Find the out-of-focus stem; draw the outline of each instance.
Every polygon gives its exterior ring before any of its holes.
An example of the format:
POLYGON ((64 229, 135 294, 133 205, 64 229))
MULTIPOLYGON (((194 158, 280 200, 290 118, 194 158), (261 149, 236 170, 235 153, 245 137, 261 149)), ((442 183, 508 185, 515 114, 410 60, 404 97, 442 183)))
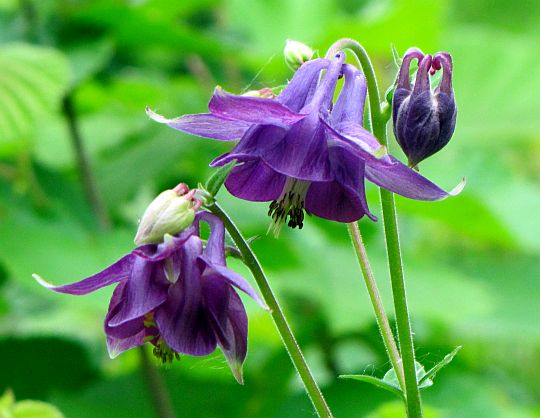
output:
POLYGON ((176 418, 166 386, 161 376, 155 366, 150 360, 145 346, 143 345, 138 348, 140 354, 143 371, 145 376, 147 385, 155 411, 156 418, 176 418))
POLYGON ((98 220, 100 227, 105 230, 109 229, 111 225, 109 217, 104 205, 95 180, 87 153, 81 136, 72 95, 68 94, 63 98, 62 109, 68 125, 71 139, 74 149, 81 178, 85 192, 87 198, 98 220))

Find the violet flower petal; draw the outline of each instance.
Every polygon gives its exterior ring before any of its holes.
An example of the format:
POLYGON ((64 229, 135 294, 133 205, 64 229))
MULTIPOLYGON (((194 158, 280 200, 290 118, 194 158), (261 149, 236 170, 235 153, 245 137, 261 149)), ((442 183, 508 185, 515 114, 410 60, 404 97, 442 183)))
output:
POLYGON ((454 196, 458 194, 462 191, 466 184, 464 179, 448 193, 414 170, 408 167, 392 156, 388 155, 393 164, 389 166, 388 164, 381 161, 377 163, 371 162, 366 165, 366 178, 379 186, 405 197, 417 200, 433 201, 445 199, 450 196, 454 196))
POLYGON ((286 180, 286 176, 273 170, 261 159, 248 161, 234 168, 229 175, 225 183, 227 190, 233 195, 241 199, 252 201, 270 201, 278 199, 284 187, 286 180))
POLYGON ((231 370, 238 383, 243 384, 242 367, 244 361, 247 354, 248 332, 248 318, 240 298, 234 291, 231 290, 226 321, 221 333, 222 337, 218 339, 218 343, 224 354, 231 370))
POLYGON ((265 153, 262 157, 269 167, 278 172, 287 176, 302 180, 311 181, 328 181, 332 179, 328 153, 325 136, 324 128, 319 122, 318 114, 312 114, 291 127, 282 141, 272 149, 265 153))
POLYGON ((122 339, 134 336, 135 335, 144 329, 144 321, 143 317, 139 317, 121 324, 116 327, 109 326, 109 320, 114 316, 115 316, 121 307, 123 299, 125 296, 126 281, 118 285, 113 292, 109 305, 109 308, 104 321, 104 328, 106 336, 116 338, 122 339))
POLYGON ((312 99, 301 111, 303 113, 314 112, 328 114, 332 106, 332 100, 334 96, 334 93, 338 78, 341 76, 343 63, 345 59, 345 54, 339 51, 331 61, 325 74, 318 86, 312 99))
POLYGON ((217 343, 213 330, 205 315, 202 303, 201 286, 201 280, 199 266, 196 261, 198 256, 202 251, 202 246, 199 237, 193 236, 186 241, 183 248, 181 278, 169 288, 169 294, 165 303, 155 310, 155 320, 159 330, 166 343, 176 352, 197 356, 206 355, 214 351, 217 343))
POLYGON ((142 318, 138 319, 114 329, 113 329, 108 326, 108 322, 111 316, 115 314, 115 312, 120 304, 123 296, 123 292, 125 288, 125 282, 119 284, 115 289, 110 300, 109 309, 104 322, 104 327, 107 340, 107 346, 110 358, 114 358, 123 352, 134 347, 139 346, 144 344, 145 330, 142 318))
POLYGON ((252 124, 245 122, 238 120, 234 120, 221 118, 212 114, 193 114, 185 115, 172 119, 168 119, 158 114, 147 108, 146 111, 147 115, 156 122, 165 124, 175 129, 194 135, 202 137, 220 140, 236 140, 240 139, 252 124))
POLYGON ((125 338, 118 338, 111 336, 107 336, 107 347, 110 358, 112 359, 116 357, 123 352, 135 347, 142 346, 145 342, 146 333, 144 329, 138 333, 132 336, 125 338))
POLYGON ((198 258, 211 270, 209 271, 205 271, 205 274, 214 274, 216 273, 224 279, 233 286, 237 288, 245 293, 253 299, 265 310, 269 310, 269 308, 256 291, 242 276, 226 267, 210 263, 208 259, 203 256, 198 258))
POLYGON ((126 283, 121 302, 116 313, 109 319, 108 324, 111 327, 116 327, 122 324, 145 315, 167 300, 167 290, 169 283, 166 278, 163 269, 162 262, 154 263, 139 257, 137 257, 133 266, 130 278, 126 283))
POLYGON ((464 179, 452 191, 447 192, 411 168, 408 167, 391 155, 386 155, 382 158, 378 158, 365 150, 358 142, 363 142, 363 138, 346 136, 326 124, 327 133, 331 138, 344 146, 349 147, 350 151, 366 162, 365 172, 366 178, 379 186, 408 198, 419 200, 435 201, 444 199, 449 196, 454 196, 460 193, 465 185, 464 179))
POLYGON ((226 266, 225 255, 225 228, 223 222, 217 216, 205 211, 202 211, 197 214, 197 220, 206 222, 210 228, 210 232, 206 246, 203 251, 203 255, 208 261, 214 265, 226 266))
POLYGON ((57 286, 52 285, 36 274, 33 275, 34 279, 40 284, 45 287, 56 292, 77 295, 84 295, 109 285, 123 280, 127 280, 130 274, 135 258, 132 254, 128 254, 113 264, 102 271, 96 274, 77 282, 69 284, 57 286))
POLYGON ((306 118, 292 125, 283 139, 274 147, 261 156, 268 165, 277 172, 296 179, 311 181, 331 181, 332 177, 324 127, 320 121, 319 114, 324 116, 329 113, 334 91, 345 56, 343 53, 339 53, 329 64, 327 72, 318 87, 312 99, 300 112, 309 113, 306 118))
POLYGON ((133 251, 133 254, 146 260, 155 262, 164 260, 170 257, 172 253, 182 247, 186 240, 192 236, 193 234, 198 232, 196 226, 193 224, 175 236, 169 236, 161 243, 157 245, 155 244, 149 244, 140 246, 133 251))
POLYGON ((304 115, 299 114, 292 111, 274 99, 245 96, 237 96, 224 91, 221 87, 217 87, 211 100, 208 106, 211 113, 220 118, 231 120, 238 120, 249 123, 262 124, 268 124, 282 126, 288 126, 304 118, 304 115))
POLYGON ((322 218, 343 222, 353 222, 365 215, 376 221, 375 216, 370 213, 365 195, 364 180, 364 170, 365 164, 363 160, 357 157, 345 147, 333 144, 330 148, 330 154, 335 180, 331 182, 315 182, 311 184, 306 195, 305 205, 306 211, 322 218))
POLYGON ((345 139, 358 146, 369 153, 372 154, 380 150, 382 146, 376 138, 367 130, 358 123, 347 121, 337 124, 334 128, 335 131, 340 133, 345 139))
POLYGON ((331 113, 330 120, 333 126, 343 122, 353 122, 359 124, 362 122, 367 91, 366 79, 362 73, 355 67, 349 64, 343 64, 343 71, 345 78, 345 82, 331 113))
POLYGON ((275 147, 279 145, 283 140, 287 134, 287 130, 282 127, 273 125, 255 125, 249 129, 236 146, 231 150, 230 155, 238 156, 240 157, 244 155, 252 157, 262 157, 275 147))
POLYGON ((292 79, 282 91, 276 99, 294 112, 299 112, 305 105, 313 94, 318 83, 321 70, 327 68, 330 62, 328 59, 314 59, 306 62, 296 71, 292 79))
POLYGON ((218 341, 220 341, 226 349, 230 348, 226 333, 226 327, 230 295, 234 292, 229 283, 216 274, 208 274, 204 273, 202 277, 202 286, 204 305, 210 323, 216 335, 218 341))

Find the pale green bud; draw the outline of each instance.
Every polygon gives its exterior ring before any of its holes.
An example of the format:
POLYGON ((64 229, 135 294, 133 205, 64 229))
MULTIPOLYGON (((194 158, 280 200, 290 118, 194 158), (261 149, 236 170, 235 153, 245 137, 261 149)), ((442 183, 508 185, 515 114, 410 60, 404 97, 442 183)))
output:
POLYGON ((189 191, 188 187, 184 184, 180 184, 173 189, 164 191, 153 200, 147 208, 139 224, 138 230, 135 239, 136 245, 153 244, 162 243, 165 234, 174 235, 182 231, 191 225, 194 219, 196 211, 200 204, 193 197, 195 190, 189 191))
POLYGON ((288 66, 294 71, 295 71, 303 64, 308 61, 313 57, 314 51, 308 46, 300 42, 288 39, 286 43, 284 50, 284 54, 285 60, 288 66))

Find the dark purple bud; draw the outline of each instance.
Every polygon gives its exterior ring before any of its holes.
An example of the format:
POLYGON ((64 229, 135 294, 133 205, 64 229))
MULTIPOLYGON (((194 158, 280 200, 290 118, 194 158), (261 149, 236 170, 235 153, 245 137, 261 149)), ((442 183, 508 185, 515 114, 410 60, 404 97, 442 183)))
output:
POLYGON ((457 112, 452 86, 452 62, 451 57, 448 53, 440 52, 433 57, 429 55, 424 55, 418 48, 410 48, 405 54, 399 74, 393 100, 393 124, 395 137, 408 158, 410 167, 416 167, 418 163, 442 149, 449 141, 454 131, 457 112), (439 86, 432 91, 430 85, 430 75, 441 69, 443 73, 439 86), (414 85, 411 85, 409 73, 411 61, 418 58, 419 63, 414 85))

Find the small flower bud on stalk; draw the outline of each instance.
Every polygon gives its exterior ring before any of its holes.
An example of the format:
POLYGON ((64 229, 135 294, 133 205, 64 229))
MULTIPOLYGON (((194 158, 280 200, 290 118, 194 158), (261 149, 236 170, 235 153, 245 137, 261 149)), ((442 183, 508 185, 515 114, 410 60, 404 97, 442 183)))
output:
POLYGON ((285 60, 287 64, 291 70, 296 71, 300 67, 306 62, 312 59, 314 53, 312 49, 308 46, 300 42, 288 39, 285 46, 284 50, 284 54, 285 60))
POLYGON ((181 183, 173 189, 167 190, 163 192, 154 199, 147 208, 139 224, 139 227, 134 241, 138 245, 162 243, 164 234, 175 235, 190 226, 193 222, 197 210, 201 205, 200 201, 194 198, 196 189, 190 191, 187 185, 181 183))

